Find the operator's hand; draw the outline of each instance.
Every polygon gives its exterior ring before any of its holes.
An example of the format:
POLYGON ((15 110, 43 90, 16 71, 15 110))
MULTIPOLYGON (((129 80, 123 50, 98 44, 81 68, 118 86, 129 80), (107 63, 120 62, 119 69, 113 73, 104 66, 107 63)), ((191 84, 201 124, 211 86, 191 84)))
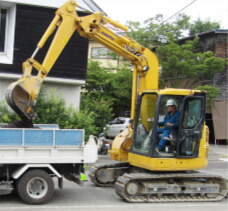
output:
POLYGON ((169 127, 173 126, 173 124, 169 122, 165 125, 167 125, 169 127))

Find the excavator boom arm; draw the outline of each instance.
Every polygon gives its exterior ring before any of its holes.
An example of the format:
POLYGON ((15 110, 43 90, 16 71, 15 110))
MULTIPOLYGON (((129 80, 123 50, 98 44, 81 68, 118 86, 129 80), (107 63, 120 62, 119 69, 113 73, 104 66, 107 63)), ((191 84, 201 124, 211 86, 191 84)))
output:
POLYGON ((15 82, 7 89, 6 99, 8 103, 19 115, 23 119, 36 119, 36 114, 34 110, 36 104, 36 100, 39 93, 42 82, 48 74, 63 50, 73 34, 77 30, 80 35, 88 39, 93 39, 99 43, 103 44, 106 47, 130 61, 134 67, 133 80, 132 104, 131 117, 133 120, 135 113, 135 107, 136 95, 143 89, 158 89, 158 64, 157 57, 149 50, 125 35, 120 36, 106 26, 108 25, 126 31, 129 29, 127 27, 107 17, 102 13, 97 12, 87 16, 79 17, 76 11, 77 4, 76 1, 68 1, 57 10, 53 20, 39 42, 35 51, 32 56, 23 63, 23 73, 22 78, 15 82), (51 44, 45 57, 41 64, 34 59, 40 48, 42 48, 49 37, 56 29, 56 32, 51 44), (38 72, 37 76, 31 76, 33 66, 38 72))

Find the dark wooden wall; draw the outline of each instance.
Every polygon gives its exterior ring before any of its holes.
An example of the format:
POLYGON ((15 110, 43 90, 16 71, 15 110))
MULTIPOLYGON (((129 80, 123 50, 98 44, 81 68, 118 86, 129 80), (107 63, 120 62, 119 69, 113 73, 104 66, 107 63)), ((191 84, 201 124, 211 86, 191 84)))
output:
MULTIPOLYGON (((14 60, 12 65, 4 64, 0 64, 0 73, 9 73, 22 74, 22 68, 21 68, 23 61, 30 57, 34 51, 38 42, 54 17, 56 9, 45 8, 41 7, 28 6, 24 5, 17 5, 16 16, 15 40, 14 49, 14 60)), ((86 38, 82 38, 76 31, 57 61, 52 70, 49 74, 50 77, 54 77, 72 79, 85 80, 86 76, 88 52, 88 41, 86 38)), ((45 45, 39 52, 35 58, 38 62, 42 63, 44 57, 51 41, 51 36, 48 41, 45 45)))

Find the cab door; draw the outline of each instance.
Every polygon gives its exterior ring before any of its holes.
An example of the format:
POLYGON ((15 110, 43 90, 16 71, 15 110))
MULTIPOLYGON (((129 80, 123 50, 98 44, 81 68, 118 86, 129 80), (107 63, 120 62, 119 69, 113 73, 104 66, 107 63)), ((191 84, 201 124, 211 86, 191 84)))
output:
POLYGON ((188 96, 184 98, 184 100, 183 105, 181 113, 181 119, 179 127, 178 139, 177 146, 177 157, 191 157, 193 158, 198 157, 200 140, 201 140, 202 136, 202 130, 205 120, 205 105, 206 101, 205 96, 188 96))

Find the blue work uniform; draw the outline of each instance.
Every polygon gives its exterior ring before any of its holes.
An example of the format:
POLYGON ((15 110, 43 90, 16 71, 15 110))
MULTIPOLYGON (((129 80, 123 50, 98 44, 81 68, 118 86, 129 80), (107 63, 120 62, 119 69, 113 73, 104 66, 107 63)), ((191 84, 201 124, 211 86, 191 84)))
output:
POLYGON ((170 136, 171 131, 176 132, 177 134, 179 124, 180 122, 180 111, 177 111, 177 110, 173 113, 172 117, 169 112, 165 117, 163 122, 158 122, 158 126, 164 126, 164 128, 160 128, 157 130, 157 134, 162 133, 162 135, 161 139, 158 144, 157 147, 159 150, 162 150, 167 141, 165 138, 170 136), (168 121, 169 122, 173 125, 171 127, 167 126, 168 121))

